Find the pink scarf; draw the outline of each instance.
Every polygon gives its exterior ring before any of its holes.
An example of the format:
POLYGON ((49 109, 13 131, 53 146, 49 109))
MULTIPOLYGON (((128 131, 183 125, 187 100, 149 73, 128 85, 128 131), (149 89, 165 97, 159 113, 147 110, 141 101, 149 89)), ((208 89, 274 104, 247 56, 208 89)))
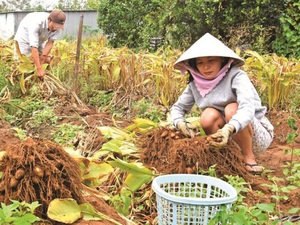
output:
POLYGON ((200 72, 189 65, 187 63, 181 62, 176 65, 176 69, 177 67, 181 72, 182 75, 184 75, 187 70, 190 71, 190 72, 194 79, 197 89, 200 93, 202 97, 205 97, 222 79, 226 74, 231 65, 234 60, 235 59, 229 59, 228 63, 219 71, 214 79, 210 80, 206 79, 200 72))

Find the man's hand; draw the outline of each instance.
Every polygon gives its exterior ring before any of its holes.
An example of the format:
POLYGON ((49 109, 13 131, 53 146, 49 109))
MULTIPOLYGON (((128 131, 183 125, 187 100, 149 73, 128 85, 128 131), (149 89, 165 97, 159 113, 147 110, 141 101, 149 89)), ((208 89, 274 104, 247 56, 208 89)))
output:
POLYGON ((47 64, 49 64, 51 61, 53 57, 52 56, 44 55, 40 55, 40 64, 42 65, 46 63, 47 64))
POLYGON ((44 80, 45 70, 42 68, 38 68, 40 69, 37 69, 38 78, 42 81, 44 80))
POLYGON ((234 129, 235 129, 233 125, 225 124, 225 126, 221 129, 220 129, 215 133, 211 135, 210 134, 211 140, 210 139, 209 144, 215 147, 223 147, 227 144, 230 137, 234 131, 234 129))
POLYGON ((179 122, 178 122, 176 127, 187 137, 189 137, 193 138, 195 135, 195 130, 197 130, 197 126, 195 125, 193 125, 185 121, 181 121, 179 122))

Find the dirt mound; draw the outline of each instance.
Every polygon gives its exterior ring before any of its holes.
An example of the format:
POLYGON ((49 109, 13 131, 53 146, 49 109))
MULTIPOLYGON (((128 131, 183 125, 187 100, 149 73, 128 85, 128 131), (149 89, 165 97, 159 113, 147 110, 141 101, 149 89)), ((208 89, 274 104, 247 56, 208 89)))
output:
POLYGON ((0 118, 0 145, 2 149, 0 149, 0 151, 3 150, 5 150, 5 146, 9 144, 12 145, 21 141, 20 140, 17 136, 17 132, 15 130, 11 129, 11 125, 7 122, 0 118))
POLYGON ((3 175, 0 182, 0 200, 6 204, 10 204, 11 199, 21 201, 32 202, 37 201, 43 205, 36 210, 36 215, 42 218, 47 218, 47 211, 49 203, 56 198, 73 198, 80 204, 84 202, 81 190, 82 191, 81 177, 79 167, 76 167, 77 164, 71 156, 58 145, 49 141, 40 141, 31 139, 27 139, 26 141, 9 147, 6 149, 6 153, 1 162, 3 175))
POLYGON ((220 149, 212 148, 207 142, 206 137, 202 136, 197 136, 194 138, 186 138, 177 131, 165 128, 160 128, 146 135, 140 139, 138 143, 142 143, 142 153, 141 158, 144 164, 149 167, 154 168, 160 173, 168 174, 181 173, 196 173, 200 170, 207 171, 211 166, 215 166, 215 169, 218 176, 229 175, 239 175, 245 178, 249 177, 249 173, 247 172, 243 163, 241 151, 235 143, 230 141, 226 147, 220 149))
MULTIPOLYGON (((138 141, 142 150, 141 159, 145 165, 161 174, 191 173, 196 174, 201 170, 208 171, 211 166, 214 166, 217 176, 226 181, 225 175, 237 175, 243 177, 245 181, 249 184, 247 193, 241 193, 244 197, 244 202, 251 206, 260 203, 269 203, 274 202, 273 196, 274 192, 264 185, 273 186, 273 182, 268 179, 268 174, 263 174, 259 176, 252 175, 246 171, 240 149, 234 142, 230 141, 227 146, 221 149, 215 149, 210 147, 206 141, 206 137, 198 136, 192 139, 183 137, 178 131, 164 128, 160 128, 141 137, 138 141)), ((287 117, 282 118, 282 122, 275 125, 275 139, 273 143, 267 151, 257 157, 257 160, 262 166, 271 171, 270 174, 279 178, 275 184, 281 187, 286 186, 290 183, 284 179, 283 171, 287 163, 300 162, 300 157, 284 153, 284 149, 292 148, 286 144, 283 140, 279 141, 278 137, 286 137, 291 130, 286 124, 287 117), (283 145, 278 146, 279 142, 283 145)), ((299 199, 300 193, 300 188, 286 193, 287 200, 281 202, 280 206, 282 211, 286 212, 291 209, 300 207, 300 203, 299 199)), ((299 147, 299 143, 292 147, 299 147)))

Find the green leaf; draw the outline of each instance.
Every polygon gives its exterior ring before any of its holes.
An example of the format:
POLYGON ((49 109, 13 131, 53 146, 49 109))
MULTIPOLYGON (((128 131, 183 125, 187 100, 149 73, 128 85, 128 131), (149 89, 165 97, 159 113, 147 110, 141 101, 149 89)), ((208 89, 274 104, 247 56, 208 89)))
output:
POLYGON ((120 151, 119 147, 121 146, 121 143, 123 143, 121 140, 113 139, 103 144, 101 150, 105 151, 109 151, 119 153, 120 151))
POLYGON ((113 152, 120 153, 123 155, 128 155, 132 153, 138 152, 139 150, 133 143, 116 139, 113 139, 109 141, 102 145, 101 151, 109 151, 113 152))
POLYGON ((21 74, 20 83, 20 87, 23 94, 26 92, 25 81, 24 73, 21 74))
POLYGON ((25 214, 25 215, 19 218, 16 218, 14 221, 14 225, 30 225, 34 223, 35 222, 40 221, 40 219, 36 216, 33 214, 25 214))
POLYGON ((98 179, 100 176, 109 174, 109 173, 113 172, 113 170, 112 166, 106 163, 100 162, 91 162, 90 161, 89 166, 84 172, 84 175, 81 177, 84 179, 98 179))
POLYGON ((83 214, 83 219, 86 220, 102 220, 102 218, 90 203, 83 203, 85 204, 80 204, 79 206, 81 210, 81 211, 83 214))
POLYGON ((125 180, 125 183, 131 191, 135 191, 141 187, 144 184, 150 181, 151 181, 153 175, 152 171, 143 166, 142 164, 138 163, 128 163, 123 161, 119 159, 115 159, 115 161, 111 161, 108 163, 114 167, 119 167, 122 171, 129 172, 129 173, 125 180))
POLYGON ((133 120, 134 124, 130 125, 127 128, 126 126, 126 130, 131 131, 137 130, 141 132, 146 132, 154 128, 159 126, 160 125, 148 119, 140 118, 134 118, 133 120))
POLYGON ((135 173, 129 173, 125 180, 125 183, 129 188, 132 192, 134 192, 139 189, 142 185, 151 181, 152 179, 152 175, 148 175, 135 173))
POLYGON ((107 138, 117 139, 122 140, 127 140, 132 139, 130 134, 127 132, 117 128, 113 127, 105 126, 101 126, 103 127, 98 127, 98 128, 103 135, 107 138))
POLYGON ((12 216, 12 211, 13 211, 18 208, 18 206, 11 204, 7 206, 3 203, 1 203, 2 210, 5 216, 8 217, 12 216))
POLYGON ((109 161, 108 163, 114 167, 118 167, 119 168, 123 171, 131 173, 139 173, 153 176, 153 172, 147 168, 142 165, 144 164, 138 163, 128 163, 124 161, 119 159, 115 159, 114 161, 109 161))
POLYGON ((18 68, 21 73, 25 73, 25 74, 27 73, 31 73, 35 71, 35 69, 33 65, 34 64, 28 63, 23 63, 21 64, 20 64, 18 68))
POLYGON ((271 204, 259 204, 255 205, 258 206, 256 207, 264 211, 269 212, 274 212, 274 210, 275 204, 273 203, 269 203, 271 204))
POLYGON ((288 213, 290 214, 294 214, 300 212, 300 208, 293 208, 289 210, 288 213))
POLYGON ((100 212, 97 212, 90 203, 86 203, 79 205, 79 206, 81 210, 84 215, 84 220, 100 220, 104 219, 113 223, 117 225, 122 225, 122 224, 109 217, 104 214, 100 212))
POLYGON ((78 220, 82 218, 82 215, 80 207, 74 199, 55 199, 50 202, 47 213, 47 215, 50 219, 68 224, 71 224, 78 220))
POLYGON ((130 214, 130 210, 129 209, 131 204, 131 200, 132 192, 125 188, 122 188, 122 189, 119 195, 114 196, 111 200, 113 204, 115 209, 120 213, 126 216, 130 214))

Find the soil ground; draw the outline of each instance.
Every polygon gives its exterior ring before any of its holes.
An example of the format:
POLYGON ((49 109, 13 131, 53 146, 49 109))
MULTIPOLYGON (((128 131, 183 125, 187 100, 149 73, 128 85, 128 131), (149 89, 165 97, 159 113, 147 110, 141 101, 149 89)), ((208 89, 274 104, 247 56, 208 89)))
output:
MULTIPOLYGON (((240 175, 250 184, 250 191, 245 194, 245 200, 249 205, 253 205, 257 203, 268 203, 272 201, 271 190, 261 185, 266 183, 271 184, 267 177, 267 172, 259 176, 250 174, 246 172, 241 160, 240 155, 234 143, 229 143, 228 147, 220 151, 213 151, 207 145, 203 137, 198 137, 193 140, 184 138, 180 138, 176 140, 169 137, 162 139, 163 128, 141 137, 139 146, 142 148, 141 158, 142 162, 149 168, 153 168, 160 173, 195 173, 200 168, 206 169, 210 166, 218 163, 216 170, 217 174, 221 177, 226 174, 240 175), (152 152, 152 148, 157 150, 152 152), (258 195, 259 190, 262 194, 258 195)), ((271 112, 268 116, 275 128, 275 137, 273 142, 267 151, 257 157, 257 162, 267 170, 269 170, 271 175, 282 179, 277 182, 279 186, 283 186, 287 185, 283 170, 289 162, 300 162, 299 156, 284 153, 286 149, 300 149, 300 136, 297 137, 294 144, 290 144, 286 142, 287 135, 294 131, 287 125, 287 120, 291 116, 297 119, 295 126, 300 128, 300 119, 286 112, 271 112)), ((63 101, 55 110, 58 116, 69 116, 59 122, 62 123, 69 123, 86 126, 88 124, 86 131, 95 134, 94 126, 116 126, 124 127, 131 123, 127 120, 117 119, 112 122, 112 116, 107 113, 98 113, 95 109, 83 107, 63 101), (82 118, 78 120, 78 115, 82 118)), ((19 139, 16 135, 16 131, 6 122, 0 120, 0 142, 1 150, 6 150, 21 143, 19 139)), ((110 217, 118 221, 122 224, 126 224, 126 220, 117 213, 116 210, 105 201, 94 196, 90 196, 85 199, 92 204, 95 208, 110 217)), ((289 209, 297 207, 300 208, 300 188, 288 193, 288 200, 281 203, 281 211, 286 213, 289 209)), ((40 138, 48 139, 51 128, 43 127, 28 132, 32 134, 39 134, 40 138)), ((78 221, 74 224, 107 225, 114 224, 105 220, 100 221, 78 221)), ((99 132, 93 143, 94 147, 98 148, 105 142, 99 132)), ((149 212, 148 221, 154 221, 156 214, 155 212, 149 212)))

